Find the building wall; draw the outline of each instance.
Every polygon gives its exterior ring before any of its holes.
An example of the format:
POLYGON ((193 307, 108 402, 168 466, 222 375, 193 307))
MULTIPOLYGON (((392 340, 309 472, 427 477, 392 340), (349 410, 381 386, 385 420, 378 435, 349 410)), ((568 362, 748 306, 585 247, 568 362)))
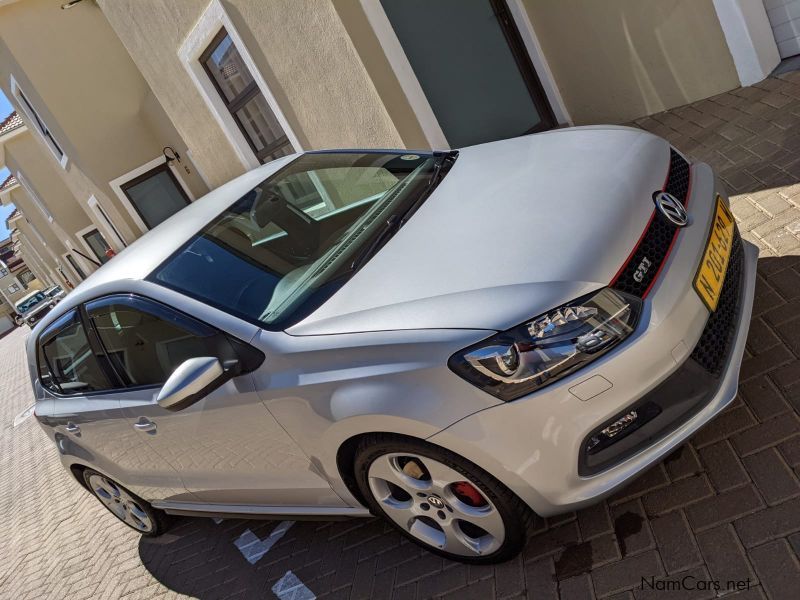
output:
POLYGON ((97 218, 87 205, 90 195, 95 197, 128 243, 141 234, 126 205, 118 197, 109 182, 161 156, 164 146, 171 146, 180 153, 188 170, 181 168, 181 177, 196 198, 209 190, 186 155, 186 146, 156 100, 143 77, 95 2, 83 2, 66 11, 50 0, 27 0, 0 6, 0 85, 30 128, 31 123, 10 90, 10 76, 14 77, 69 157, 69 162, 60 175, 84 212, 92 219, 97 218))
POLYGON ((53 248, 43 232, 44 244, 32 230, 31 224, 23 214, 20 213, 8 221, 9 227, 13 228, 12 237, 19 240, 21 245, 21 254, 27 265, 36 274, 38 279, 46 284, 66 285, 65 279, 61 272, 59 266, 68 275, 72 285, 76 284, 75 276, 63 266, 61 256, 55 252, 57 248, 53 248))
POLYGON ((604 123, 619 123, 708 97, 737 87, 740 81, 711 0, 531 0, 523 0, 538 38, 568 110, 575 124, 604 123))
MULTIPOLYGON (((69 235, 93 224, 85 211, 76 210, 76 199, 65 185, 58 171, 59 167, 49 154, 45 154, 41 146, 29 130, 4 143, 5 164, 14 173, 21 172, 39 199, 52 216, 55 223, 69 235)), ((33 211, 38 212, 38 216, 45 216, 28 195, 22 185, 12 194, 25 204, 16 205, 29 217, 33 211)))
MULTIPOLYGON (((304 149, 332 147, 402 147, 403 142, 333 5, 329 0, 271 0, 265 3, 246 0, 224 0, 222 4, 304 149)), ((98 0, 98 4, 127 49, 182 137, 192 150, 193 159, 213 188, 240 174, 245 169, 178 56, 178 51, 209 2, 171 2, 164 0, 98 0)))

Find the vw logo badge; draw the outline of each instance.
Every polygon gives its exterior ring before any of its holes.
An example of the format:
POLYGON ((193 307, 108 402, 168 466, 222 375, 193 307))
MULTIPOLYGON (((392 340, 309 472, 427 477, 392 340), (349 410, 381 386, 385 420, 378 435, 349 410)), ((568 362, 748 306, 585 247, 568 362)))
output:
POLYGON ((444 507, 444 503, 441 499, 436 496, 429 496, 427 499, 430 505, 434 507, 435 508, 440 509, 444 507))
POLYGON ((658 191, 653 194, 654 203, 661 214, 672 223, 678 227, 683 227, 687 225, 688 221, 688 216, 684 207, 679 200, 669 193, 662 191, 658 191))

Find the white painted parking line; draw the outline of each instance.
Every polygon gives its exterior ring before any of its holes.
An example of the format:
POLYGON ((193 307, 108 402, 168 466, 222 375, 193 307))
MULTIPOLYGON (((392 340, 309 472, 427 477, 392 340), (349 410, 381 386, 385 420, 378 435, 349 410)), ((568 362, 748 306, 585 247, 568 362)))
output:
POLYGON ((292 520, 279 523, 266 539, 262 540, 249 529, 245 530, 241 535, 234 543, 249 563, 254 564, 260 560, 285 534, 293 524, 292 520))
POLYGON ((217 524, 217 525, 223 522, 223 519, 218 517, 214 517, 211 519, 215 522, 213 523, 217 524))
POLYGON ((30 406, 20 413, 14 418, 13 425, 14 429, 26 420, 33 415, 35 408, 35 404, 30 406))
POLYGON ((309 588, 305 586, 293 572, 290 570, 285 573, 283 577, 277 581, 272 590, 280 600, 315 600, 316 596, 309 588))

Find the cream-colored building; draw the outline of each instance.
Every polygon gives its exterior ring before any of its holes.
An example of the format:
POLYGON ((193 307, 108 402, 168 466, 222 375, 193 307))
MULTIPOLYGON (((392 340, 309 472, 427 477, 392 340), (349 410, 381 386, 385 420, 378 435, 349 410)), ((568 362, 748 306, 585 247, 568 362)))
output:
POLYGON ((213 187, 263 161, 262 148, 281 139, 294 151, 331 147, 457 147, 570 124, 619 123, 713 95, 765 78, 780 59, 762 0, 433 0, 194 0, 167 3, 156 0, 96 0, 190 150, 195 163, 213 187))
MULTIPOLYGON (((767 76, 780 60, 776 38, 786 36, 771 0, 688 0, 146 0, 37 0, 0 0, 0 86, 15 106, 25 126, 0 137, 0 166, 9 166, 18 183, 0 194, 21 209, 15 221, 22 251, 42 276, 67 285, 76 283, 139 236, 198 197, 251 168, 289 152, 332 147, 454 148, 563 126, 605 122, 620 123, 756 82, 767 76)), ((781 38, 782 54, 793 45, 781 38)))
POLYGON ((22 123, 0 135, 0 165, 9 168, 17 184, 0 192, 0 201, 16 205, 22 214, 18 220, 22 250, 36 260, 54 281, 69 286, 75 285, 149 229, 209 190, 187 156, 187 149, 109 23, 94 3, 89 2, 68 11, 52 0, 0 1, 0 87, 14 106, 22 123))

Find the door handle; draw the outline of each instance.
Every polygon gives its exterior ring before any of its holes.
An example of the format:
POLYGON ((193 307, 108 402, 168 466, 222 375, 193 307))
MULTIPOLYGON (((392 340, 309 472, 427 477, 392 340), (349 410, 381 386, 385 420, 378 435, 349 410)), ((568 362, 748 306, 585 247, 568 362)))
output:
POLYGON ((69 433, 76 434, 76 435, 80 433, 80 427, 72 422, 68 422, 65 427, 66 431, 69 433))
POLYGON ((154 433, 156 430, 156 424, 145 417, 140 417, 138 421, 134 424, 134 428, 139 431, 150 433, 154 433))

